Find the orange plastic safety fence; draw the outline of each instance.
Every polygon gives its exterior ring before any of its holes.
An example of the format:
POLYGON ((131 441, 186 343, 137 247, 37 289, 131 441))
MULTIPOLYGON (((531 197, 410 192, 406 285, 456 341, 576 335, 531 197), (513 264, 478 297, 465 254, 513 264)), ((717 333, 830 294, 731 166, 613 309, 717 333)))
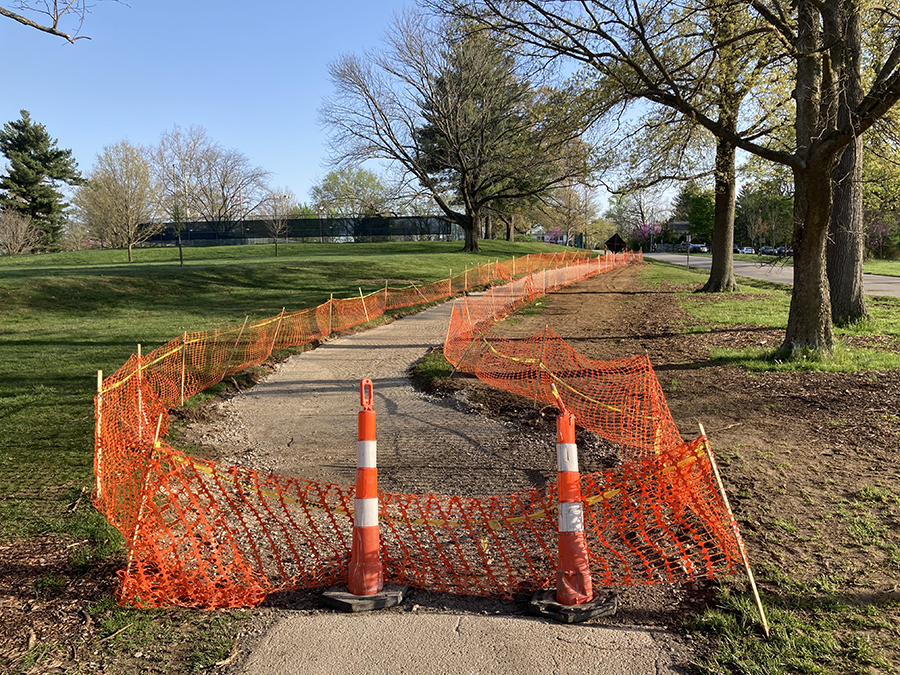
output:
MULTIPOLYGON (((117 596, 121 602, 143 606, 237 607, 256 604, 273 590, 320 586, 346 580, 352 524, 353 488, 282 477, 195 459, 158 440, 165 436, 169 409, 229 374, 266 359, 272 351, 304 343, 373 318, 388 308, 431 301, 496 279, 519 278, 455 309, 446 351, 455 361, 501 383, 514 383, 525 396, 545 396, 548 382, 555 382, 578 418, 622 444, 623 463, 618 468, 581 478, 588 538, 596 582, 605 585, 701 578, 729 572, 738 558, 739 535, 723 506, 710 472, 704 439, 682 445, 648 365, 641 361, 602 368, 555 343, 563 341, 548 335, 532 339, 524 352, 485 335, 490 324, 535 296, 634 259, 624 255, 589 258, 551 254, 480 266, 429 286, 380 292, 205 333, 186 333, 146 355, 136 355, 103 382, 96 400, 95 475, 94 503, 127 538, 128 560, 117 596), (613 401, 600 404, 593 423, 588 404, 612 388, 617 392, 613 401), (515 362, 525 367, 512 376, 515 362)), ((547 584, 555 574, 556 499, 553 487, 482 499, 429 495, 379 494, 385 579, 432 589, 479 595, 508 596, 547 584)))
MULTIPOLYGON (((267 474, 238 467, 222 467, 187 456, 166 444, 158 444, 145 470, 148 486, 137 505, 139 517, 131 538, 127 565, 118 594, 120 601, 141 606, 177 605, 213 608, 255 605, 272 591, 346 583, 352 530, 353 489, 267 474)), ((595 582, 604 585, 689 581, 732 572, 741 559, 728 518, 721 515, 721 502, 710 470, 705 437, 648 459, 582 477, 586 535, 595 582)), ((380 493, 381 550, 386 580, 429 589, 484 596, 510 597, 552 584, 556 571, 557 497, 554 484, 543 489, 485 498, 380 493)))

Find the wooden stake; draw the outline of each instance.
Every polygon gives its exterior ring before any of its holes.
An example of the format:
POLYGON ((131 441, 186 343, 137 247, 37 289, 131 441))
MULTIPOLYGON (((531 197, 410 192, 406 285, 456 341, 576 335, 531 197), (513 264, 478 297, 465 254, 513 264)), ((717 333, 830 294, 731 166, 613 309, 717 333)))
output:
POLYGON ((328 334, 332 333, 333 327, 333 293, 331 293, 329 303, 329 319, 328 334))
POLYGON ((156 427, 153 446, 154 448, 158 448, 160 430, 164 414, 160 413, 156 427))
MULTIPOLYGON (((738 543, 739 549, 751 587, 754 598, 766 637, 770 637, 770 631, 762 603, 758 591, 743 541, 728 499, 717 464, 708 442, 704 442, 704 446, 717 482, 719 490, 731 522, 733 531, 738 543)), ((706 438, 705 430, 702 424, 699 424, 701 435, 706 438)))
POLYGON ((129 570, 134 561, 136 543, 140 534, 140 526, 143 519, 146 503, 150 496, 146 494, 152 473, 153 465, 153 460, 156 454, 159 430, 162 422, 162 412, 158 420, 156 436, 150 451, 149 461, 144 469, 145 473, 140 490, 138 494, 139 506, 136 522, 135 520, 133 535, 129 546, 126 566, 126 570, 129 570))
POLYGON ((95 420, 95 485, 98 499, 102 498, 102 440, 101 436, 102 426, 102 388, 103 374, 102 370, 97 370, 97 400, 95 420))
MULTIPOLYGON (((246 326, 249 319, 249 315, 245 315, 245 320, 240 331, 232 350, 222 375, 223 380, 227 372, 231 365, 234 355, 239 344, 241 338, 246 326)), ((274 341, 273 344, 274 347, 274 341)))
POLYGON ((361 298, 365 314, 366 320, 367 323, 369 320, 369 315, 366 307, 365 298, 363 295, 361 288, 359 288, 360 298, 361 298))
POLYGON ((138 434, 139 442, 142 442, 143 420, 142 386, 142 362, 141 345, 137 343, 137 374, 138 390, 137 394, 138 402, 138 434))
POLYGON ((180 405, 184 406, 185 396, 186 368, 186 347, 187 343, 186 338, 186 332, 184 332, 182 338, 183 338, 182 349, 182 360, 180 390, 180 398, 181 402, 180 405))
POLYGON ((273 339, 272 344, 270 347, 269 356, 273 352, 277 339, 281 324, 282 323, 285 311, 285 307, 284 306, 279 316, 279 319, 273 339))
POLYGON ((478 339, 483 334, 479 333, 473 335, 472 339, 464 352, 457 365, 454 366, 448 378, 449 379, 453 377, 459 366, 461 366, 464 360, 468 354, 470 350, 476 339, 478 339))

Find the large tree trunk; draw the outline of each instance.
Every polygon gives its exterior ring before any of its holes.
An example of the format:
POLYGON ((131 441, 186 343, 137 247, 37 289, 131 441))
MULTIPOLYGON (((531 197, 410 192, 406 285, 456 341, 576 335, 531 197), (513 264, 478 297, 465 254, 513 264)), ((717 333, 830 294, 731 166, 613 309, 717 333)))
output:
POLYGON ((830 298, 824 264, 825 251, 831 212, 832 192, 830 162, 810 160, 808 168, 794 170, 795 189, 793 242, 794 256, 794 276, 790 309, 785 339, 779 352, 784 356, 791 357, 806 349, 830 352, 834 342, 830 298))
POLYGON ((860 321, 868 318, 864 292, 863 273, 864 243, 862 189, 862 141, 857 137, 846 150, 834 172, 834 204, 832 212, 826 262, 827 275, 829 284, 833 321, 837 324, 844 325, 860 321))
POLYGON ((793 220, 794 277, 788 323, 780 354, 788 358, 799 356, 807 349, 830 352, 833 346, 833 328, 830 299, 824 263, 826 244, 831 217, 832 197, 831 173, 836 155, 821 150, 816 144, 823 131, 833 125, 829 117, 838 102, 832 98, 835 76, 830 69, 823 71, 818 52, 820 31, 816 0, 798 0, 798 41, 796 87, 794 93, 797 109, 795 126, 798 156, 805 158, 802 164, 793 167, 795 190, 793 220), (834 106, 825 105, 823 98, 832 99, 834 106))
POLYGON ((712 258, 710 276, 701 291, 710 293, 732 292, 737 290, 733 269, 733 250, 736 186, 735 157, 735 146, 723 140, 718 141, 716 155, 714 232, 712 246, 712 258))
MULTIPOLYGON (((862 193, 862 172, 863 150, 861 138, 857 136, 845 150, 832 175, 834 186, 834 199, 826 257, 826 267, 830 290, 833 322, 844 325, 869 318, 865 301, 862 266, 864 257, 864 227, 862 193)), ((835 50, 839 59, 842 85, 838 115, 838 125, 844 125, 849 119, 851 110, 856 108, 863 98, 860 70, 861 46, 861 22, 858 12, 851 11, 844 12, 845 32, 846 37, 835 50)))
POLYGON ((481 227, 481 219, 477 213, 467 217, 464 222, 459 223, 464 230, 465 242, 463 252, 476 252, 480 251, 478 244, 478 238, 481 227))
MULTIPOLYGON (((735 145, 719 137, 716 145, 714 223, 710 276, 701 291, 710 293, 731 292, 737 290, 733 269, 733 246, 736 190, 735 145)), ((736 133, 742 95, 737 82, 739 53, 733 41, 740 25, 743 13, 740 6, 724 2, 710 5, 710 16, 716 41, 721 44, 716 76, 719 88, 717 107, 719 123, 731 132, 736 133)))

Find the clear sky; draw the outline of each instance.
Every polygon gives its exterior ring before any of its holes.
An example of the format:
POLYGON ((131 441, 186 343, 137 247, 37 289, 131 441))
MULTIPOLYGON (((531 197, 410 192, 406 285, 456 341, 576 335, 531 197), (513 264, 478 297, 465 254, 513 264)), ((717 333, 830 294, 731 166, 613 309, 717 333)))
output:
POLYGON ((203 126, 212 140, 246 155, 251 163, 272 172, 270 186, 290 188, 300 201, 309 201, 309 188, 328 171, 325 132, 317 123, 317 109, 332 90, 327 73, 328 63, 344 52, 358 53, 379 46, 394 13, 408 4, 403 0, 257 0, 253 2, 229 0, 128 0, 128 5, 109 2, 98 3, 83 25, 82 34, 92 37, 72 44, 0 16, 0 56, 5 64, 0 101, 0 124, 19 118, 19 110, 29 110, 33 121, 43 124, 61 148, 71 149, 82 173, 88 173, 102 147, 125 139, 136 145, 155 144, 163 132, 178 126, 203 126))

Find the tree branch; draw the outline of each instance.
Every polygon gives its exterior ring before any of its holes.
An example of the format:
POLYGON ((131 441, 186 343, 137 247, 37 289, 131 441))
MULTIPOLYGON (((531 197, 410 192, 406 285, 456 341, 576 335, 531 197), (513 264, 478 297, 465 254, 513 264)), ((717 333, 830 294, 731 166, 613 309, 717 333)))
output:
POLYGON ((3 7, 0 7, 0 15, 14 20, 24 25, 55 36, 63 38, 74 45, 75 40, 84 39, 91 39, 86 36, 73 36, 67 33, 62 32, 56 28, 55 21, 53 26, 46 26, 33 21, 25 17, 15 13, 3 7))

